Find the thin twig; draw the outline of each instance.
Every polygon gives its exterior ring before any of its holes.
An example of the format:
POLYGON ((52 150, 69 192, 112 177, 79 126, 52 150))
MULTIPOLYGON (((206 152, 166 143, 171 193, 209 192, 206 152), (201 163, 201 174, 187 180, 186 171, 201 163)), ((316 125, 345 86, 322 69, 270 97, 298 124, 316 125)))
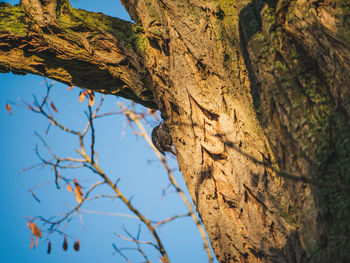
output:
POLYGON ((116 194, 128 208, 131 211, 145 224, 155 239, 158 245, 156 248, 160 252, 163 257, 165 262, 168 263, 170 262, 168 258, 167 254, 161 241, 157 233, 157 232, 151 224, 151 222, 142 215, 131 203, 121 192, 113 182, 106 175, 99 166, 98 164, 94 163, 92 163, 88 155, 86 154, 83 142, 83 138, 80 136, 81 153, 82 155, 86 160, 86 161, 92 165, 96 171, 113 190, 116 194))
POLYGON ((189 213, 185 213, 187 214, 175 215, 167 219, 160 221, 155 221, 151 223, 153 223, 158 227, 159 227, 165 224, 173 221, 180 218, 191 216, 191 214, 189 213))
POLYGON ((150 241, 145 241, 137 240, 132 238, 128 238, 116 233, 113 233, 117 236, 122 239, 130 242, 134 242, 136 243, 150 245, 156 248, 157 250, 158 248, 158 246, 152 242, 150 241))
POLYGON ((86 193, 81 203, 80 203, 68 212, 60 219, 55 221, 51 221, 50 219, 46 219, 42 217, 39 217, 41 221, 42 221, 51 225, 51 226, 58 225, 66 220, 75 212, 79 210, 82 205, 86 200, 90 193, 99 186, 105 183, 104 181, 99 181, 90 187, 90 188, 86 193))
MULTIPOLYGON (((99 165, 95 162, 93 162, 91 158, 87 155, 84 144, 84 134, 78 133, 79 142, 80 146, 80 150, 76 150, 85 160, 86 166, 99 175, 103 179, 105 183, 111 187, 121 201, 127 206, 129 210, 133 212, 147 227, 156 241, 157 243, 157 249, 163 257, 165 262, 168 263, 170 262, 168 256, 155 228, 152 226, 151 222, 142 215, 131 203, 122 193, 116 185, 109 178, 103 171, 99 165)), ((93 123, 93 117, 88 121, 93 123)))
POLYGON ((69 157, 63 158, 58 157, 51 149, 42 137, 36 132, 33 133, 40 139, 43 144, 47 149, 54 159, 58 160, 60 162, 64 162, 68 161, 73 162, 78 162, 82 163, 86 161, 83 159, 78 159, 69 157))
POLYGON ((120 255, 129 263, 132 262, 120 251, 124 249, 121 249, 117 248, 117 246, 113 243, 112 245, 116 252, 117 253, 120 255))
POLYGON ((91 132, 91 147, 90 145, 91 150, 89 151, 91 151, 90 156, 91 156, 90 158, 92 163, 96 162, 94 161, 94 157, 95 149, 94 151, 95 141, 95 131, 93 123, 93 117, 91 107, 92 106, 88 105, 89 115, 89 120, 91 132))
POLYGON ((134 215, 123 214, 119 213, 108 212, 92 211, 94 210, 81 209, 81 212, 93 214, 102 215, 112 216, 123 217, 129 218, 138 219, 138 217, 134 215))

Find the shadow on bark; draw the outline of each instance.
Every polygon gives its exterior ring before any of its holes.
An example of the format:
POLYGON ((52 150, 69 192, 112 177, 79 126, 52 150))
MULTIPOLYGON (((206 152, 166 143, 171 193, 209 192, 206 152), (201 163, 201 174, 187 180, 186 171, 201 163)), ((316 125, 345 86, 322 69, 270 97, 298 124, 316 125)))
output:
MULTIPOLYGON (((217 230, 215 237, 215 241, 220 240, 225 240, 227 238, 225 245, 227 247, 231 246, 239 253, 235 255, 230 254, 229 251, 223 251, 223 258, 217 258, 221 262, 249 262, 254 259, 262 262, 291 263, 304 263, 311 262, 302 246, 299 238, 299 234, 295 231, 291 231, 290 235, 286 237, 287 242, 283 248, 279 249, 271 248, 267 250, 264 246, 264 240, 261 240, 260 246, 255 244, 243 251, 240 244, 236 244, 234 240, 238 240, 239 238, 232 236, 234 232, 227 231, 224 237, 221 232, 217 230)), ((208 167, 207 169, 203 169, 197 183, 196 197, 197 201, 200 200, 198 195, 202 185, 208 180, 215 180, 212 173, 213 171, 208 167)), ((247 192, 249 192, 249 196, 244 199, 253 198, 260 203, 264 214, 274 214, 264 203, 264 198, 259 195, 259 191, 256 196, 245 184, 244 186, 247 192)), ((240 207, 236 200, 227 200, 223 199, 230 209, 236 210, 240 207)), ((212 201, 217 202, 219 193, 215 192, 211 197, 212 201)), ((273 221, 270 227, 269 231, 274 232, 276 225, 273 221)), ((226 213, 224 210, 228 209, 215 204, 217 210, 225 209, 221 212, 226 213)), ((267 237, 271 233, 266 233, 267 237)), ((241 212, 244 210, 241 207, 241 212)), ((276 222, 278 226, 280 224, 276 222)))
MULTIPOLYGON (((306 263, 310 262, 305 252, 302 248, 302 246, 300 242, 298 233, 296 232, 292 232, 290 236, 286 239, 288 240, 282 251, 276 251, 274 252, 276 253, 280 253, 284 255, 285 261, 273 261, 271 262, 301 263, 306 263)), ((273 253, 274 251, 270 251, 273 253)))
POLYGON ((247 46, 249 41, 253 35, 257 32, 261 30, 262 22, 260 12, 267 3, 271 8, 275 8, 277 1, 273 0, 254 0, 244 7, 241 11, 239 15, 239 29, 241 48, 243 54, 244 60, 248 70, 248 75, 250 82, 250 87, 253 99, 255 109, 259 109, 261 101, 260 100, 260 96, 261 88, 253 69, 252 63, 248 53, 247 46))
MULTIPOLYGON (((274 10, 277 1, 253 0, 240 11, 239 22, 241 48, 245 63, 247 67, 253 101, 259 122, 264 129, 279 166, 286 170, 285 177, 293 180, 288 171, 305 171, 302 177, 298 176, 294 179, 301 180, 317 187, 310 187, 312 196, 315 201, 318 214, 315 236, 317 242, 316 247, 308 248, 309 262, 345 262, 349 261, 350 241, 350 197, 349 193, 350 171, 349 153, 350 149, 350 121, 340 96, 334 93, 332 89, 341 88, 341 82, 338 88, 322 69, 317 60, 312 58, 307 49, 299 40, 290 33, 285 32, 282 27, 280 41, 285 41, 284 45, 286 49, 295 47, 294 53, 276 49, 275 53, 277 62, 282 66, 284 71, 276 71, 273 75, 276 81, 271 87, 263 87, 258 79, 265 76, 257 71, 261 65, 255 65, 258 59, 249 56, 248 44, 253 35, 262 30, 262 23, 261 12, 266 4, 274 10), (303 99, 301 106, 305 108, 299 116, 293 104, 298 96, 303 99), (274 91, 280 89, 290 105, 273 97, 274 91), (294 120, 290 123, 298 124, 298 118, 308 125, 295 126, 300 130, 293 128, 285 119, 294 120), (298 66, 291 64, 292 59, 294 54, 298 55, 298 66), (274 117, 268 116, 272 111, 284 116, 274 117), (296 159, 303 159, 307 165, 300 164, 296 159)), ((286 247, 286 251, 301 251, 302 247, 299 241, 298 233, 294 233, 290 238, 290 245, 286 247)), ((292 185, 296 183, 289 179, 286 183, 286 190, 297 195, 302 192, 292 185)), ((308 24, 310 30, 318 30, 324 34, 322 27, 315 22, 308 24)), ((305 262, 304 256, 290 257, 291 262, 305 262)), ((297 200, 296 208, 303 208, 303 201, 297 200)), ((308 227, 307 222, 300 221, 298 224, 308 227)), ((314 42, 316 50, 319 43, 314 42)), ((304 255, 304 253, 294 252, 298 255, 304 255)), ((333 43, 329 39, 330 49, 333 43)), ((344 71, 338 74, 348 74, 344 71)), ((271 41, 267 44, 274 45, 271 41)), ((277 174, 282 175, 278 170, 277 174)))
MULTIPOLYGON (((248 72, 248 76, 250 81, 250 89, 253 100, 254 109, 256 110, 258 119, 261 123, 260 108, 261 110, 261 85, 256 75, 248 50, 248 44, 253 35, 262 29, 261 11, 266 4, 271 8, 275 8, 277 1, 271 0, 272 1, 254 0, 244 7, 239 14, 239 28, 241 49, 248 72)), ((299 238, 299 232, 293 231, 287 239, 288 241, 282 250, 274 249, 270 250, 271 255, 276 255, 276 257, 271 258, 263 254, 259 256, 259 252, 250 251, 256 256, 267 262, 282 262, 299 263, 308 262, 308 258, 299 238)), ((236 151, 251 159, 254 162, 270 168, 280 176, 293 183, 293 181, 309 183, 315 183, 305 176, 299 176, 274 169, 269 161, 269 157, 262 156, 263 161, 256 160, 254 157, 248 156, 237 147, 230 142, 226 142, 226 145, 232 148, 236 151)), ((268 178, 265 168, 265 173, 261 176, 252 174, 251 181, 251 185, 256 186, 257 187, 260 179, 263 181, 268 199, 270 195, 268 192, 268 178)), ((256 200, 264 205, 264 200, 257 196, 256 200)), ((276 204, 277 208, 281 204, 276 204)))

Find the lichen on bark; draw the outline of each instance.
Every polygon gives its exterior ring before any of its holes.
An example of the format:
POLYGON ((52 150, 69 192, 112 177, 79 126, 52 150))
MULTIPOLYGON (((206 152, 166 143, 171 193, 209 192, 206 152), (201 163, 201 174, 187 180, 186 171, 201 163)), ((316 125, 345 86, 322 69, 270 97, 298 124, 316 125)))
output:
MULTIPOLYGON (((348 154, 350 147, 349 115, 348 114, 349 104, 346 98, 346 76, 335 76, 334 68, 341 67, 346 71, 347 63, 338 65, 339 61, 344 61, 345 57, 328 54, 318 42, 313 42, 313 49, 311 53, 308 47, 303 46, 303 41, 298 41, 298 32, 293 30, 294 25, 311 26, 314 31, 305 33, 304 37, 305 41, 316 35, 322 36, 322 44, 331 46, 338 45, 337 41, 342 41, 342 36, 337 40, 323 37, 329 33, 315 15, 318 11, 311 5, 300 4, 301 1, 294 1, 278 9, 266 8, 262 13, 262 25, 261 32, 256 33, 249 42, 249 50, 256 74, 262 88, 259 103, 258 115, 267 135, 271 140, 275 153, 283 149, 285 155, 293 151, 299 162, 302 158, 309 164, 309 168, 305 174, 313 183, 313 192, 316 202, 312 210, 319 209, 318 213, 313 215, 319 218, 310 218, 306 220, 304 200, 294 203, 292 216, 297 228, 302 232, 308 229, 307 233, 301 234, 302 240, 308 253, 315 262, 344 261, 350 248, 349 231, 350 205, 348 187, 341 187, 349 184, 350 176, 348 172, 350 164, 348 154), (333 55, 333 72, 325 67, 317 58, 313 57, 313 53, 318 53, 325 57, 333 55), (277 127, 282 128, 289 139, 273 136, 273 130, 277 127)), ((297 163, 283 161, 284 166, 298 167, 297 163)), ((338 17, 336 21, 338 25, 344 18, 338 17)))
POLYGON ((100 92, 118 95, 133 100, 151 108, 157 107, 153 100, 153 96, 149 88, 150 82, 149 72, 144 67, 143 57, 146 46, 141 27, 130 22, 100 14, 72 8, 68 1, 60 1, 54 12, 49 6, 40 6, 39 2, 25 0, 22 5, 12 6, 8 4, 1 4, 0 9, 1 20, 0 25, 1 37, 0 70, 4 72, 11 71, 19 74, 32 73, 49 77, 70 85, 76 85, 83 88, 93 89, 100 92), (48 9, 45 16, 36 13, 34 8, 48 9))
POLYGON ((14 6, 12 6, 9 4, 1 2, 0 5, 1 10, 2 10, 0 18, 0 28, 5 28, 10 32, 21 37, 23 37, 27 34, 27 30, 28 26, 26 23, 25 16, 26 18, 25 13, 20 5, 14 6))

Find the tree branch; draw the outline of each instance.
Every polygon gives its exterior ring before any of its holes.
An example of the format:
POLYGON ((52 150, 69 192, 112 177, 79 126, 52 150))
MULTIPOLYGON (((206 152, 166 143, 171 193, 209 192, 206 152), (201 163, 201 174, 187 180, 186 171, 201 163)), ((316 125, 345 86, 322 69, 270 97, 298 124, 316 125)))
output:
POLYGON ((147 107, 156 108, 151 90, 152 82, 150 77, 143 64, 143 51, 146 46, 146 41, 142 34, 142 29, 133 23, 101 14, 72 8, 68 1, 50 1, 22 0, 21 5, 12 6, 5 3, 0 3, 0 72, 12 72, 18 74, 30 73, 43 76, 57 80, 68 85, 72 85, 108 94, 113 94, 130 99, 147 107))

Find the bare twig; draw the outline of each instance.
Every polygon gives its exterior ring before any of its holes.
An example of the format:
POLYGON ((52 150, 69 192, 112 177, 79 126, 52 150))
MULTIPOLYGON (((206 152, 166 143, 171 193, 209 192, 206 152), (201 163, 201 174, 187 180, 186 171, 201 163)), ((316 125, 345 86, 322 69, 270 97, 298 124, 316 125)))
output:
MULTIPOLYGON (((147 227, 156 241, 157 245, 156 247, 164 259, 164 261, 168 263, 169 261, 167 254, 163 245, 155 229, 152 225, 150 221, 143 216, 131 203, 122 193, 116 185, 109 178, 103 171, 99 165, 95 162, 89 156, 86 152, 84 144, 84 137, 86 128, 83 133, 78 133, 79 142, 80 146, 80 150, 76 150, 85 160, 85 166, 89 168, 96 173, 103 179, 105 183, 111 187, 116 194, 119 199, 127 206, 129 210, 133 212, 147 227)), ((94 119, 93 115, 89 120, 87 127, 91 127, 94 119)), ((93 156, 95 153, 92 151, 90 154, 93 156)), ((91 148, 92 150, 95 148, 91 148)))
POLYGON ((90 149, 91 153, 90 152, 91 156, 90 158, 92 163, 96 162, 94 161, 94 157, 95 149, 94 151, 95 139, 95 131, 93 123, 93 116, 92 112, 91 107, 92 106, 88 105, 89 115, 89 120, 91 132, 91 147, 90 145, 91 151, 90 149))
POLYGON ((146 261, 146 262, 150 262, 147 256, 146 255, 146 254, 141 247, 140 242, 138 242, 141 234, 141 225, 139 225, 139 227, 138 232, 136 237, 133 237, 124 227, 124 231, 128 234, 127 235, 136 241, 133 242, 135 242, 137 247, 137 251, 143 256, 146 261))
MULTIPOLYGON (((57 215, 51 218, 37 217, 35 219, 41 220, 44 225, 49 224, 48 232, 51 233, 55 232, 62 233, 62 222, 66 225, 74 218, 78 215, 81 217, 81 212, 99 214, 137 218, 147 227, 155 241, 150 241, 146 243, 151 245, 159 251, 164 262, 168 263, 169 259, 161 240, 152 222, 146 218, 143 214, 131 204, 131 200, 127 199, 118 188, 116 183, 113 183, 101 168, 97 162, 97 154, 95 148, 95 133, 94 120, 106 116, 119 114, 123 111, 98 114, 104 100, 104 96, 101 98, 99 103, 94 110, 89 104, 88 109, 88 121, 83 131, 73 130, 59 123, 52 114, 48 103, 50 91, 52 84, 47 86, 46 94, 40 103, 35 96, 33 106, 22 100, 24 106, 33 112, 41 114, 50 121, 50 126, 53 125, 64 131, 77 136, 80 147, 75 151, 83 158, 74 158, 68 157, 62 158, 55 154, 42 137, 37 133, 35 133, 51 156, 52 160, 47 160, 40 155, 37 146, 35 151, 43 166, 48 166, 52 167, 55 175, 55 183, 59 188, 59 180, 63 179, 67 184, 72 180, 62 177, 61 173, 61 169, 86 167, 100 176, 103 180, 92 185, 78 204, 69 211, 61 215, 57 215), (104 197, 111 198, 119 198, 135 216, 115 213, 107 213, 80 209, 85 202, 104 197), (106 184, 114 191, 115 195, 107 195, 101 194, 88 198, 92 191, 102 184, 106 184), (91 144, 88 154, 85 147, 85 136, 91 128, 91 144)), ((142 249, 140 245, 145 241, 139 241, 140 229, 136 238, 132 238, 137 246, 136 250, 142 255, 146 262, 150 262, 147 257, 146 253, 142 249)), ((156 223, 159 226, 183 216, 184 215, 178 215, 156 223)), ((145 120, 146 114, 139 114, 135 113, 137 117, 145 120)), ((51 103, 52 111, 57 111, 51 103)), ((31 191, 32 195, 38 200, 33 191, 31 191)), ((128 262, 129 260, 125 257, 128 262)))
POLYGON ((81 163, 85 162, 85 160, 83 159, 78 159, 69 157, 63 158, 58 157, 56 154, 54 154, 50 147, 47 144, 43 138, 36 132, 34 134, 40 139, 43 144, 47 149, 54 159, 55 159, 60 162, 68 162, 66 161, 81 163))
POLYGON ((128 238, 116 233, 114 233, 115 235, 124 240, 140 244, 144 244, 152 246, 156 248, 157 250, 158 248, 158 246, 152 242, 150 241, 145 241, 137 240, 133 238, 128 238))
POLYGON ((55 221, 49 220, 51 219, 46 219, 42 217, 37 217, 42 221, 50 225, 51 225, 51 229, 55 228, 56 227, 60 224, 66 220, 70 220, 69 219, 75 212, 79 211, 80 208, 92 191, 97 187, 105 183, 104 181, 99 181, 91 186, 89 190, 86 193, 81 203, 80 203, 64 215, 62 218, 55 221))
POLYGON ((92 163, 90 158, 89 157, 86 153, 84 146, 83 139, 80 135, 79 137, 80 139, 81 151, 81 155, 85 158, 86 162, 90 163, 91 165, 96 171, 113 190, 116 194, 128 208, 131 211, 145 224, 155 239, 157 243, 156 249, 161 253, 161 254, 164 258, 165 262, 170 262, 168 258, 167 254, 161 241, 156 231, 149 220, 144 217, 131 203, 121 192, 113 182, 107 176, 99 166, 98 164, 94 163, 92 163))
POLYGON ((55 118, 53 118, 52 114, 48 114, 44 109, 44 107, 45 105, 46 107, 49 96, 50 91, 52 86, 54 82, 51 83, 51 84, 47 86, 47 90, 46 94, 41 103, 40 104, 35 96, 34 97, 34 106, 22 100, 21 101, 23 104, 25 106, 30 110, 35 113, 39 113, 43 115, 46 118, 54 125, 58 127, 62 130, 69 133, 77 135, 79 133, 75 131, 67 128, 56 121, 55 118))
POLYGON ((111 216, 124 217, 129 218, 138 219, 138 217, 134 215, 123 214, 119 213, 107 212, 102 212, 90 210, 85 209, 81 209, 81 212, 93 214, 104 215, 111 216))
POLYGON ((131 262, 122 252, 123 248, 120 249, 118 248, 117 247, 114 243, 112 245, 116 252, 117 253, 123 257, 126 261, 130 263, 131 262))
POLYGON ((185 213, 187 214, 175 215, 167 219, 161 221, 153 222, 151 223, 153 223, 158 227, 159 227, 165 224, 173 221, 179 218, 181 218, 191 216, 191 214, 189 213, 185 213))

